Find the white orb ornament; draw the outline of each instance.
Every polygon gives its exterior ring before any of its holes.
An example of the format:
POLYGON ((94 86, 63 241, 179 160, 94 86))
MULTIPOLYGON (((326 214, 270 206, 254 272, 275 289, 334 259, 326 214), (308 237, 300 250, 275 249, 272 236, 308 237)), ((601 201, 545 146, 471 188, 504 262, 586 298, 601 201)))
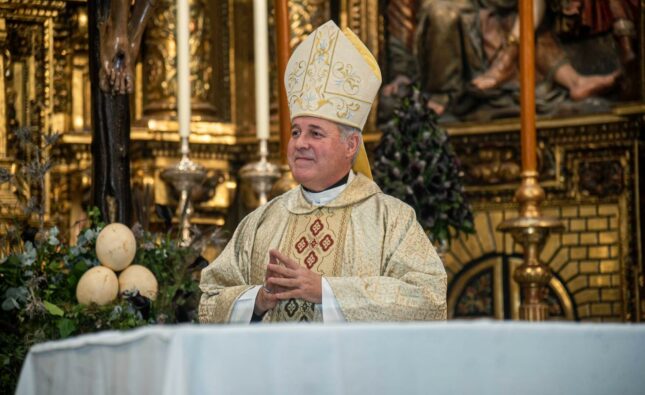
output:
POLYGON ((158 283, 153 273, 145 267, 140 265, 131 265, 120 274, 118 279, 119 285, 119 293, 121 294, 127 291, 131 291, 138 290, 140 295, 147 297, 151 300, 155 300, 158 292, 158 283))
POLYGON ((117 297, 119 288, 118 280, 116 274, 108 268, 101 266, 96 266, 86 271, 81 277, 77 285, 76 292, 76 298, 80 304, 87 305, 94 303, 98 305, 104 305, 110 303, 117 297))
POLYGON ((126 226, 119 223, 113 223, 106 226, 100 233, 97 238, 96 245, 96 251, 97 257, 101 264, 117 272, 124 270, 133 260, 136 253, 136 242, 133 232, 126 226))

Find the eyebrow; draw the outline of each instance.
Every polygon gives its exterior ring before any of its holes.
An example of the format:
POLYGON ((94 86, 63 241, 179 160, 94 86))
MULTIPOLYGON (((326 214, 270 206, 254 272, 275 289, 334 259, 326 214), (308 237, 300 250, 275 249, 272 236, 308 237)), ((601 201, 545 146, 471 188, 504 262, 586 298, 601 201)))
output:
POLYGON ((324 129, 317 125, 309 125, 309 129, 317 131, 323 131, 324 133, 324 129))

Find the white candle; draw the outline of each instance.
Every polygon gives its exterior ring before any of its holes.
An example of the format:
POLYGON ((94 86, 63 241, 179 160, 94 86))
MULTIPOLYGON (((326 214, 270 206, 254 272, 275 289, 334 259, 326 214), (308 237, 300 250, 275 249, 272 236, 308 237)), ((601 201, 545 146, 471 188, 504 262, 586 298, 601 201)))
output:
POLYGON ((182 153, 188 150, 187 141, 190 131, 191 105, 190 107, 191 97, 190 75, 189 64, 189 25, 190 21, 189 14, 189 0, 176 0, 177 12, 177 33, 176 31, 177 42, 176 46, 177 50, 177 104, 179 131, 180 137, 185 138, 185 145, 182 140, 182 153))
POLYGON ((269 139, 269 63, 268 58, 269 54, 268 47, 268 29, 267 6, 266 0, 254 0, 254 42, 255 64, 255 84, 256 106, 256 131, 258 139, 269 139))

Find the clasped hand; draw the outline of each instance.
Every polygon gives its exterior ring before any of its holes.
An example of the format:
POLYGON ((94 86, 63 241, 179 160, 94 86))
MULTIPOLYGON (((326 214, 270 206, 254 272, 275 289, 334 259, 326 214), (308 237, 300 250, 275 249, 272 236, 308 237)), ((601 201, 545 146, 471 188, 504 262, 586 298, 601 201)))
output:
POLYGON ((322 278, 319 274, 315 273, 300 265, 295 261, 276 250, 269 250, 269 260, 265 277, 265 284, 256 297, 254 313, 258 315, 262 315, 268 310, 274 308, 280 300, 285 300, 293 298, 299 298, 314 303, 322 303, 322 278))

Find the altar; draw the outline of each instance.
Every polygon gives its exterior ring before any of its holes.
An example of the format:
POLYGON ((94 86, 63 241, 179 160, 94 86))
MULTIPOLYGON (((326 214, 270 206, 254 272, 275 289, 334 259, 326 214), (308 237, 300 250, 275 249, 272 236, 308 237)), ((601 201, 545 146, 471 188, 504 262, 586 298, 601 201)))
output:
POLYGON ((123 332, 112 331, 41 344, 31 349, 22 370, 16 394, 259 394, 545 394, 640 394, 645 386, 642 370, 645 365, 645 326, 638 325, 549 323, 537 324, 486 321, 458 322, 447 323, 241 326, 158 326, 123 332))

